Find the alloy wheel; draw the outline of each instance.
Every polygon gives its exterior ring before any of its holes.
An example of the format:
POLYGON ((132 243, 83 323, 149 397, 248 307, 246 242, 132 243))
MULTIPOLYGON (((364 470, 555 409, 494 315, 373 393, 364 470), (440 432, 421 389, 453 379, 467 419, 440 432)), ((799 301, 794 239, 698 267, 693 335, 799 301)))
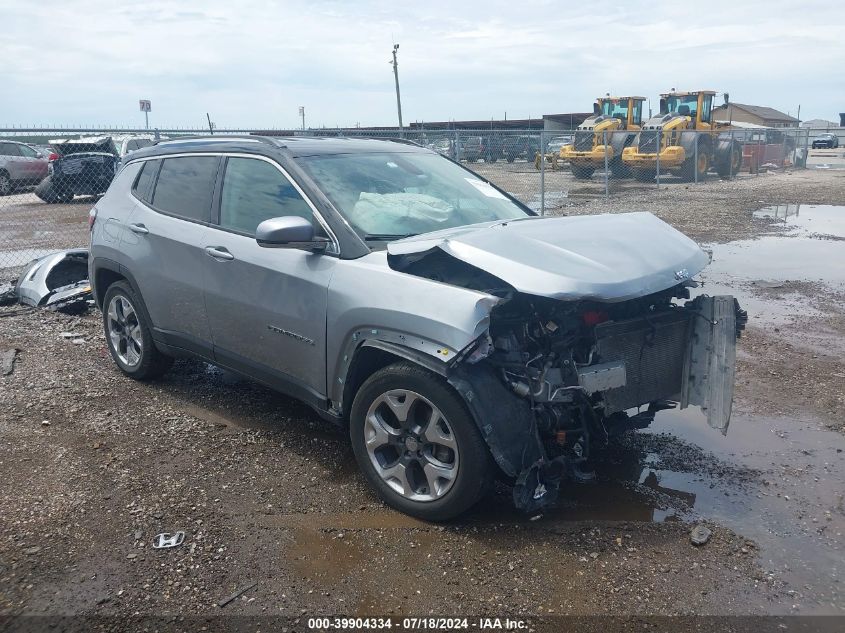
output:
POLYGON ((120 361, 129 367, 135 367, 141 361, 143 349, 143 337, 137 313, 133 305, 125 296, 118 294, 111 299, 107 312, 107 326, 110 343, 120 361))
POLYGON ((410 500, 424 502, 433 501, 442 497, 453 487, 457 476, 459 465, 459 451, 453 430, 443 413, 430 401, 418 393, 404 389, 394 389, 384 393, 374 400, 367 413, 364 423, 364 437, 366 449, 375 471, 395 492, 410 500))

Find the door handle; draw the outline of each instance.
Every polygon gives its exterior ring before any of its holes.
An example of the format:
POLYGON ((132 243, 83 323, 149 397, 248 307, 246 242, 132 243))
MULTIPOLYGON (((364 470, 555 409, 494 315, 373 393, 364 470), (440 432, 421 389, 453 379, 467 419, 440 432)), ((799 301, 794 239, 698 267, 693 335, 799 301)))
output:
POLYGON ((233 260, 235 256, 222 247, 206 246, 205 250, 208 255, 216 259, 221 260, 233 260))
POLYGON ((149 230, 142 224, 129 224, 130 230, 138 234, 148 234, 149 230))

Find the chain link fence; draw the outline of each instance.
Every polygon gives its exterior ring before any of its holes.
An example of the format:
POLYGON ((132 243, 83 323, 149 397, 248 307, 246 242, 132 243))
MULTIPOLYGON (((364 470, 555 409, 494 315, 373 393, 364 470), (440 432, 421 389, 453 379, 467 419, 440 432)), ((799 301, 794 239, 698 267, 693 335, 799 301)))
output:
MULTIPOLYGON (((626 193, 668 190, 722 180, 751 179, 766 171, 800 167, 845 166, 845 129, 821 130, 749 127, 716 132, 644 130, 636 132, 621 130, 426 130, 319 129, 302 132, 263 130, 263 134, 404 138, 455 160, 514 196, 539 214, 556 214, 576 200, 623 198, 626 193), (814 147, 814 139, 821 133, 833 134, 830 149, 814 147)), ((83 246, 87 243, 87 217, 89 211, 108 187, 124 156, 159 139, 208 134, 207 130, 176 129, 155 131, 132 129, 31 129, 7 128, 0 131, 0 281, 13 279, 28 261, 60 249, 83 246)), ((219 135, 254 134, 254 130, 214 130, 219 135)))

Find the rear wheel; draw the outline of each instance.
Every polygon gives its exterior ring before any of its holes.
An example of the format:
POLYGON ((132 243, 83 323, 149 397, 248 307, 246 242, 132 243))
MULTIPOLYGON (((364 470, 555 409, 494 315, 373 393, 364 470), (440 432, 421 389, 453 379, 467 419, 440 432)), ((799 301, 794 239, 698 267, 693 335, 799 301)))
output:
POLYGON ((492 484, 494 469, 490 454, 461 398, 439 376, 410 363, 402 362, 381 369, 366 380, 355 397, 350 416, 350 436, 356 459, 367 480, 387 504, 405 513, 430 521, 448 520, 464 512, 480 500, 492 484))
POLYGON ((742 161, 742 148, 738 142, 732 140, 726 142, 720 143, 715 167, 719 177, 726 178, 737 175, 741 169, 742 161))
POLYGON ((140 298, 126 281, 119 281, 109 286, 104 299, 103 321, 107 344, 113 360, 124 374, 138 380, 146 380, 158 377, 168 370, 174 359, 161 353, 156 347, 152 339, 151 326, 145 315, 140 298))
POLYGON ((582 166, 570 165, 571 171, 575 178, 582 179, 590 179, 595 172, 595 168, 582 166))
POLYGON ((13 188, 11 179, 7 173, 3 171, 0 171, 0 196, 5 196, 11 194, 13 188))

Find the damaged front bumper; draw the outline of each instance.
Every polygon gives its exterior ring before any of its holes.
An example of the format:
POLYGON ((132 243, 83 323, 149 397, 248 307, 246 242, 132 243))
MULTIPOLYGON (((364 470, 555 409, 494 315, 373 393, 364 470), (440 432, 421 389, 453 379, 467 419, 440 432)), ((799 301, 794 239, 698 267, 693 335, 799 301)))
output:
POLYGON ((455 365, 447 379, 464 398, 499 468, 513 484, 514 504, 522 511, 535 512, 554 502, 564 481, 581 481, 592 478, 588 463, 591 447, 622 431, 648 427, 658 410, 699 405, 710 426, 726 434, 730 419, 734 382, 736 340, 748 317, 732 296, 701 296, 680 307, 623 320, 609 320, 593 327, 594 340, 588 363, 578 363, 568 375, 563 365, 560 370, 546 368, 540 383, 527 386, 505 381, 493 366, 485 363, 455 365))
POLYGON ((15 286, 15 292, 21 304, 37 307, 67 310, 87 307, 87 302, 92 298, 92 289, 88 279, 88 261, 89 253, 87 249, 68 249, 32 261, 21 274, 15 286))

